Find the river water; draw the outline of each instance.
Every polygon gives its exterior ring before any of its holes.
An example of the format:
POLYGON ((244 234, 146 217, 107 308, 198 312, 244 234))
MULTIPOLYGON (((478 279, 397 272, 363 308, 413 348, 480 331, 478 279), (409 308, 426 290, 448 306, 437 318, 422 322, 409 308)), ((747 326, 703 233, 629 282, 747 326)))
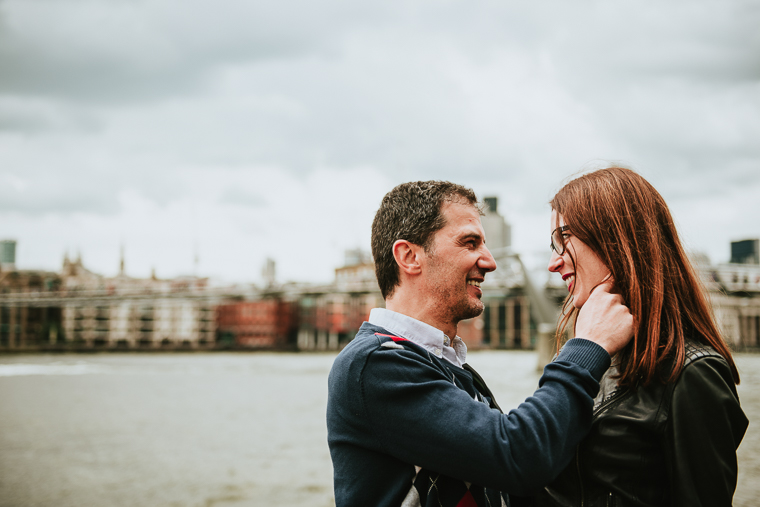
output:
MULTIPOLYGON (((252 506, 325 507, 334 505, 330 462, 325 429, 326 379, 335 354, 273 354, 192 353, 188 354, 129 354, 0 356, 0 507, 52 506, 59 507, 115 507, 126 506, 171 507, 252 506)), ((470 352, 469 361, 488 381, 502 408, 514 407, 531 393, 537 384, 536 353, 514 351, 470 352)), ((760 433, 752 423, 739 450, 740 476, 734 506, 755 506, 760 495, 760 433)), ((739 387, 742 404, 752 422, 760 415, 760 355, 739 355, 737 359, 744 380, 739 387)))

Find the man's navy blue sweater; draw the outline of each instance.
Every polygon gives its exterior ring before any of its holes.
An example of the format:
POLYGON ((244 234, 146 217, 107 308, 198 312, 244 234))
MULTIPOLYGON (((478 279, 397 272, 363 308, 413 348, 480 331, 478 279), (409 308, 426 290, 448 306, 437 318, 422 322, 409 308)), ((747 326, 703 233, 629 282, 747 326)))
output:
POLYGON ((604 349, 588 340, 574 339, 567 343, 555 361, 546 366, 537 391, 517 408, 506 414, 489 406, 489 400, 476 387, 471 373, 431 354, 411 341, 389 335, 388 331, 365 322, 355 338, 336 358, 329 376, 327 415, 328 439, 334 470, 336 507, 357 506, 443 505, 457 505, 462 500, 467 505, 501 505, 500 494, 529 495, 549 483, 571 460, 576 445, 589 430, 594 397, 599 389, 599 380, 610 364, 610 358, 604 349))

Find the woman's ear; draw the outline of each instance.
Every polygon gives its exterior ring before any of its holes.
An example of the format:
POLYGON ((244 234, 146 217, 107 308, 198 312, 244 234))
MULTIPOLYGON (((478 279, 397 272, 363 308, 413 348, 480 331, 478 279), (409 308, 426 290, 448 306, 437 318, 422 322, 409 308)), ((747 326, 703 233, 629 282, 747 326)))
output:
POLYGON ((406 240, 396 240, 393 245, 392 249, 394 258, 399 267, 401 273, 409 275, 418 275, 421 271, 421 254, 423 250, 421 246, 412 243, 406 240))

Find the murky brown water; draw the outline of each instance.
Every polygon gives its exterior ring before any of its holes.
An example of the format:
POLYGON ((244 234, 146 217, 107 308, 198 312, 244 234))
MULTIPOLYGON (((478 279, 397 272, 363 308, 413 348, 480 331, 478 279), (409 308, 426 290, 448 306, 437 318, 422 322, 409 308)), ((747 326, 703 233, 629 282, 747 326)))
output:
MULTIPOLYGON (((0 356, 0 507, 45 506, 65 507, 170 506, 333 506, 332 477, 324 419, 327 376, 334 354, 106 354, 79 356, 0 356)), ((469 361, 485 376, 503 408, 515 406, 534 390, 538 377, 534 352, 474 352, 469 361)), ((739 452, 740 478, 734 506, 755 506, 760 495, 760 433, 751 425, 739 452)), ((760 356, 741 355, 737 358, 743 377, 739 395, 752 422, 760 415, 760 356)))

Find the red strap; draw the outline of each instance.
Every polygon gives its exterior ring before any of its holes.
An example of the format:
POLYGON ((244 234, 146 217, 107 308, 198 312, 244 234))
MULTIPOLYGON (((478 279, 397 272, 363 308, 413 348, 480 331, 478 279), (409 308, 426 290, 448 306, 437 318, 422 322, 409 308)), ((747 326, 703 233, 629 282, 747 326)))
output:
POLYGON ((404 341, 409 341, 408 339, 395 336, 386 334, 376 333, 374 335, 378 336, 390 338, 395 342, 404 341))

